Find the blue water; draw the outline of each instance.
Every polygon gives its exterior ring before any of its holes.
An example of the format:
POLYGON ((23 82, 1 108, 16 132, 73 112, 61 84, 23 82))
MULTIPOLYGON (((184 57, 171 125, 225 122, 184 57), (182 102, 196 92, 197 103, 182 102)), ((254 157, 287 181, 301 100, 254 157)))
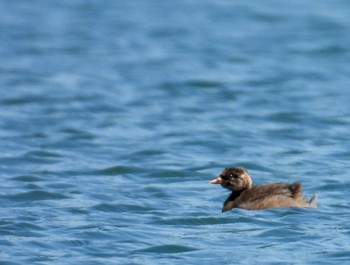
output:
POLYGON ((350 133, 350 18, 350 3, 344 0, 326 1, 232 1, 226 0, 132 1, 36 1, 0 1, 0 175, 0 264, 240 264, 344 264, 350 261, 350 133), (208 182, 228 166, 243 166, 248 169, 255 183, 302 181, 306 198, 318 191, 319 209, 273 209, 262 211, 235 210, 221 214, 221 206, 229 192, 208 182))

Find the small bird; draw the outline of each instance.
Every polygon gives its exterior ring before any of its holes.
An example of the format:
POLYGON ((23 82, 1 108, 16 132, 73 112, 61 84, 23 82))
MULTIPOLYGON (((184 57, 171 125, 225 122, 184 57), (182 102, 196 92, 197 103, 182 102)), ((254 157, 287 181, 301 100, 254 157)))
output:
POLYGON ((303 198, 302 193, 302 184, 297 182, 291 184, 285 183, 274 183, 258 186, 253 186, 252 180, 247 171, 243 168, 237 168, 233 167, 231 168, 225 168, 220 175, 220 176, 214 179, 209 183, 214 184, 221 184, 221 186, 232 191, 232 192, 223 204, 222 212, 229 211, 235 208, 240 208, 250 210, 258 210, 277 207, 297 207, 316 208, 317 195, 315 193, 310 200, 303 198))

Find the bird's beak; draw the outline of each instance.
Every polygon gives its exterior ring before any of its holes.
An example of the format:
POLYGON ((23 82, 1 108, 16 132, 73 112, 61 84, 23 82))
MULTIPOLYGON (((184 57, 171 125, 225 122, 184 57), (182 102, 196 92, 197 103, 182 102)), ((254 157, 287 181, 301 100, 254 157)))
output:
POLYGON ((209 182, 212 184, 222 184, 223 183, 223 179, 220 177, 218 177, 209 182))

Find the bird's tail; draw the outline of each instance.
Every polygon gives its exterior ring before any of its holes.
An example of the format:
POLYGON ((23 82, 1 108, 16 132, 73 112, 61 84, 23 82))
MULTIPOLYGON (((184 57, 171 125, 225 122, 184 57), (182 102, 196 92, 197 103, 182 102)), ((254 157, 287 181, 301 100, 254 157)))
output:
POLYGON ((317 206, 317 202, 318 194, 316 193, 315 192, 309 201, 310 208, 311 207, 316 208, 317 206))

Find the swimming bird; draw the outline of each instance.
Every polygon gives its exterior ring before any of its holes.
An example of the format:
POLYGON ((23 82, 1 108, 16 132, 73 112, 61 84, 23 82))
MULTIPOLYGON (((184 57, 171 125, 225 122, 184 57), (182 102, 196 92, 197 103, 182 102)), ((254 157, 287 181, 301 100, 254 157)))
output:
POLYGON ((212 184, 219 184, 232 192, 223 204, 222 212, 228 211, 234 208, 240 208, 250 210, 258 210, 279 207, 302 207, 313 208, 317 207, 316 203, 317 197, 315 193, 310 200, 303 197, 302 192, 302 184, 298 182, 289 184, 287 183, 272 183, 259 186, 254 186, 251 177, 245 169, 240 167, 232 167, 230 168, 225 168, 220 175, 220 176, 209 182, 212 184))

